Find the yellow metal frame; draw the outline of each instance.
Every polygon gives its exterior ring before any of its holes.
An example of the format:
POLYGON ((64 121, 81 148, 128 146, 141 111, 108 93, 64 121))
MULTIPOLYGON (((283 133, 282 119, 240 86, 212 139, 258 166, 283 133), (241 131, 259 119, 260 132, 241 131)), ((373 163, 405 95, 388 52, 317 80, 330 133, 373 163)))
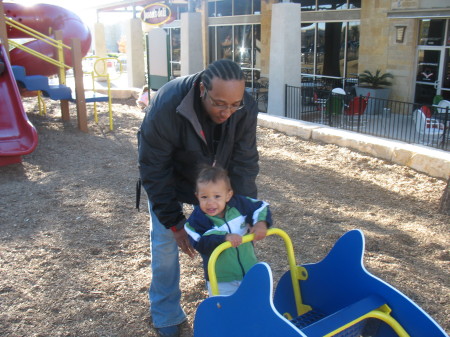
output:
MULTIPOLYGON (((267 236, 274 235, 280 236, 284 241, 287 254, 295 300, 297 312, 298 317, 299 316, 311 310, 311 307, 302 303, 299 280, 306 280, 308 276, 307 271, 305 268, 296 264, 292 241, 286 232, 278 228, 272 228, 267 231, 267 236)), ((210 257, 208 265, 208 272, 212 295, 219 295, 216 272, 215 269, 216 262, 220 254, 225 250, 232 247, 230 242, 227 241, 218 246, 213 252, 210 257)), ((242 242, 243 243, 249 242, 254 240, 254 234, 248 234, 243 237, 242 242)))
MULTIPOLYGON (((113 60, 119 63, 120 75, 122 72, 122 63, 117 58, 111 57, 102 58, 97 56, 89 56, 82 59, 84 60, 91 59, 95 59, 92 71, 84 71, 84 73, 91 76, 92 84, 92 90, 96 93, 95 84, 96 79, 101 78, 106 78, 107 86, 108 105, 109 111, 109 125, 111 132, 114 128, 114 125, 112 109, 111 80, 110 76, 107 70, 107 60, 113 60), (97 66, 100 64, 104 65, 101 67, 97 66)), ((93 102, 94 106, 94 120, 96 124, 98 121, 97 102, 93 102)))
POLYGON ((42 115, 46 115, 47 111, 45 102, 42 97, 42 91, 39 90, 38 93, 37 98, 38 96, 38 103, 39 113, 42 117, 42 115))
POLYGON ((66 84, 66 75, 65 73, 66 69, 72 68, 64 63, 64 47, 71 51, 71 47, 63 43, 59 40, 54 39, 31 28, 17 21, 11 19, 7 17, 5 17, 6 24, 20 31, 21 31, 34 38, 44 42, 56 48, 58 55, 58 60, 55 60, 45 55, 16 42, 12 40, 8 41, 11 45, 24 51, 30 54, 56 66, 59 68, 59 74, 60 84, 66 84))
MULTIPOLYGON (((272 228, 267 231, 267 236, 272 235, 277 235, 283 238, 287 254, 296 306, 298 317, 312 310, 311 306, 303 304, 301 296, 300 285, 300 280, 306 280, 308 276, 307 270, 303 267, 296 264, 292 242, 287 233, 280 229, 276 228, 272 228)), ((323 337, 330 337, 335 335, 368 318, 373 318, 381 320, 390 326, 396 332, 399 337, 411 337, 398 322, 390 315, 391 308, 385 304, 380 307, 367 313, 331 332, 323 337)), ((210 257, 208 265, 208 272, 212 296, 219 295, 217 276, 215 270, 215 266, 218 258, 223 251, 232 247, 230 242, 227 241, 218 246, 213 252, 210 257)), ((243 236, 242 243, 250 242, 254 240, 254 233, 243 236)), ((293 319, 288 312, 283 315, 288 319, 293 319)))
POLYGON ((95 73, 99 76, 107 76, 104 74, 108 74, 110 80, 114 80, 120 78, 121 75, 123 71, 123 67, 122 63, 118 58, 114 57, 99 57, 97 61, 94 64, 94 69, 95 73), (111 76, 108 72, 108 61, 118 62, 117 63, 119 66, 119 71, 117 76, 115 77, 111 77, 111 76), (101 60, 103 64, 100 68, 99 65, 101 63, 97 63, 101 60))
MULTIPOLYGON (((107 70, 107 66, 104 67, 104 72, 102 73, 97 70, 97 64, 99 64, 99 62, 104 62, 102 63, 106 64, 107 60, 112 58, 99 58, 99 59, 95 61, 92 74, 93 84, 93 90, 95 91, 94 85, 95 79, 96 78, 101 78, 105 77, 106 78, 107 86, 108 104, 109 112, 109 122, 110 130, 112 131, 114 127, 113 121, 112 108, 111 86, 110 82, 110 78, 109 74, 107 70)), ((98 120, 96 106, 96 102, 94 102, 94 118, 97 124, 98 120)))
MULTIPOLYGON (((59 70, 59 80, 60 84, 66 84, 66 69, 72 68, 64 63, 64 47, 71 51, 71 47, 65 44, 60 40, 56 40, 29 27, 19 22, 5 16, 5 23, 11 27, 16 29, 30 36, 31 37, 44 42, 56 48, 58 56, 58 60, 53 59, 24 45, 18 43, 11 39, 8 39, 8 43, 12 46, 56 66, 59 70)), ((46 105, 43 99, 41 91, 38 91, 37 99, 38 99, 39 114, 44 116, 47 112, 46 105)))
POLYGON ((377 309, 373 310, 366 314, 356 319, 325 335, 324 337, 331 337, 364 320, 364 319, 373 318, 378 319, 384 322, 390 326, 395 332, 399 337, 411 337, 400 324, 390 315, 391 309, 388 305, 384 304, 384 305, 377 309))

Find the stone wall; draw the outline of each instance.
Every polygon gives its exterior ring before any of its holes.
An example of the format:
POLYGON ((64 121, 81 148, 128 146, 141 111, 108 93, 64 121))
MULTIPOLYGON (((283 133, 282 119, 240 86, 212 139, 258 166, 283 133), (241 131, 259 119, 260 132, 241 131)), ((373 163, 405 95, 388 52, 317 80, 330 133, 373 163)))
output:
POLYGON ((450 176, 450 153, 442 150, 435 149, 421 145, 409 144, 403 142, 385 139, 344 130, 329 127, 317 124, 281 117, 268 115, 263 113, 258 115, 258 125, 262 127, 270 128, 286 134, 290 136, 296 136, 306 140, 312 140, 327 143, 334 144, 356 150, 397 164, 406 166, 436 178, 448 180, 450 176))
POLYGON ((390 0, 363 0, 361 12, 361 26, 359 60, 359 71, 360 73, 367 69, 373 72, 377 69, 392 73, 394 76, 392 91, 390 99, 402 101, 412 101, 414 92, 415 67, 416 50, 418 31, 418 20, 414 19, 392 19, 387 16, 388 11, 392 9, 413 9, 419 7, 419 1, 407 0, 398 1, 390 0), (396 26, 406 26, 404 42, 396 42, 396 26))

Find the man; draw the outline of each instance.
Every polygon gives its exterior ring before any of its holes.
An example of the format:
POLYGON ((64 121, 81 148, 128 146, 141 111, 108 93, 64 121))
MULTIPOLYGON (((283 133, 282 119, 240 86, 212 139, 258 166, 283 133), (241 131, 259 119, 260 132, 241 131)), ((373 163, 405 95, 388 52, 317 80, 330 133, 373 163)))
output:
POLYGON ((236 63, 226 59, 222 59, 210 64, 207 69, 200 73, 176 79, 166 84, 159 90, 147 109, 139 134, 139 163, 141 180, 149 198, 151 259, 152 277, 149 293, 150 310, 154 326, 161 336, 179 336, 179 325, 186 320, 186 316, 180 304, 181 291, 179 286, 180 272, 178 248, 193 258, 195 252, 188 239, 184 226, 186 219, 182 210, 182 203, 197 204, 195 193, 195 182, 199 167, 203 164, 218 164, 228 170, 233 190, 237 193, 256 198, 257 192, 255 180, 259 170, 256 143, 257 104, 245 90, 245 83, 242 71, 236 63))

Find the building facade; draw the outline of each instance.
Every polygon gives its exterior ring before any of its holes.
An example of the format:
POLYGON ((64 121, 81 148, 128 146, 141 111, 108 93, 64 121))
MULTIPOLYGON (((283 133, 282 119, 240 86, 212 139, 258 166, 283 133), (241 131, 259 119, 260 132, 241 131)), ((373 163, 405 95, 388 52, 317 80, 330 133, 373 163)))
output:
MULTIPOLYGON (((200 0, 182 1, 166 0, 167 5, 176 7, 177 14, 189 11, 201 12, 202 17, 203 62, 204 66, 217 59, 228 58, 240 64, 246 75, 247 86, 252 87, 262 79, 270 79, 270 57, 277 57, 277 52, 271 49, 272 5, 282 2, 299 3, 300 22, 289 22, 290 27, 300 27, 299 45, 301 46, 298 57, 302 78, 356 78, 363 70, 389 72, 394 76, 390 99, 402 101, 431 104, 436 94, 450 100, 450 0, 293 0, 289 1, 267 0, 200 0)), ((181 19, 161 26, 167 31, 169 38, 170 77, 179 77, 181 66, 181 19)), ((146 2, 139 1, 143 8, 146 2)))
MULTIPOLYGON (((395 77, 390 99, 421 103, 432 103, 434 96, 439 95, 450 100, 450 0, 381 0, 377 1, 367 0, 311 0, 305 1, 293 0, 289 2, 300 3, 301 22, 294 23, 301 26, 301 54, 298 58, 301 65, 302 76, 353 77, 365 70, 373 72, 379 69, 383 72, 391 72, 395 77)), ((277 55, 270 52, 271 14, 272 4, 280 2, 272 0, 225 0, 221 1, 204 1, 198 10, 202 11, 205 18, 205 64, 220 58, 230 58, 241 64, 247 75, 248 84, 262 77, 268 77, 270 56, 277 55)))

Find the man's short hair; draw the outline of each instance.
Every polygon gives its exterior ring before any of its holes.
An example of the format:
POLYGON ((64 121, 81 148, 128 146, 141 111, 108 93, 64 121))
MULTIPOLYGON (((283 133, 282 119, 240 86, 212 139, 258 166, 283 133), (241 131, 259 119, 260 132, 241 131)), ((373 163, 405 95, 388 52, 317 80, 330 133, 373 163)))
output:
POLYGON ((244 80, 244 75, 242 70, 238 64, 228 59, 220 59, 210 64, 205 70, 202 74, 201 80, 203 84, 207 90, 212 90, 212 81, 215 77, 225 81, 232 80, 244 80))

